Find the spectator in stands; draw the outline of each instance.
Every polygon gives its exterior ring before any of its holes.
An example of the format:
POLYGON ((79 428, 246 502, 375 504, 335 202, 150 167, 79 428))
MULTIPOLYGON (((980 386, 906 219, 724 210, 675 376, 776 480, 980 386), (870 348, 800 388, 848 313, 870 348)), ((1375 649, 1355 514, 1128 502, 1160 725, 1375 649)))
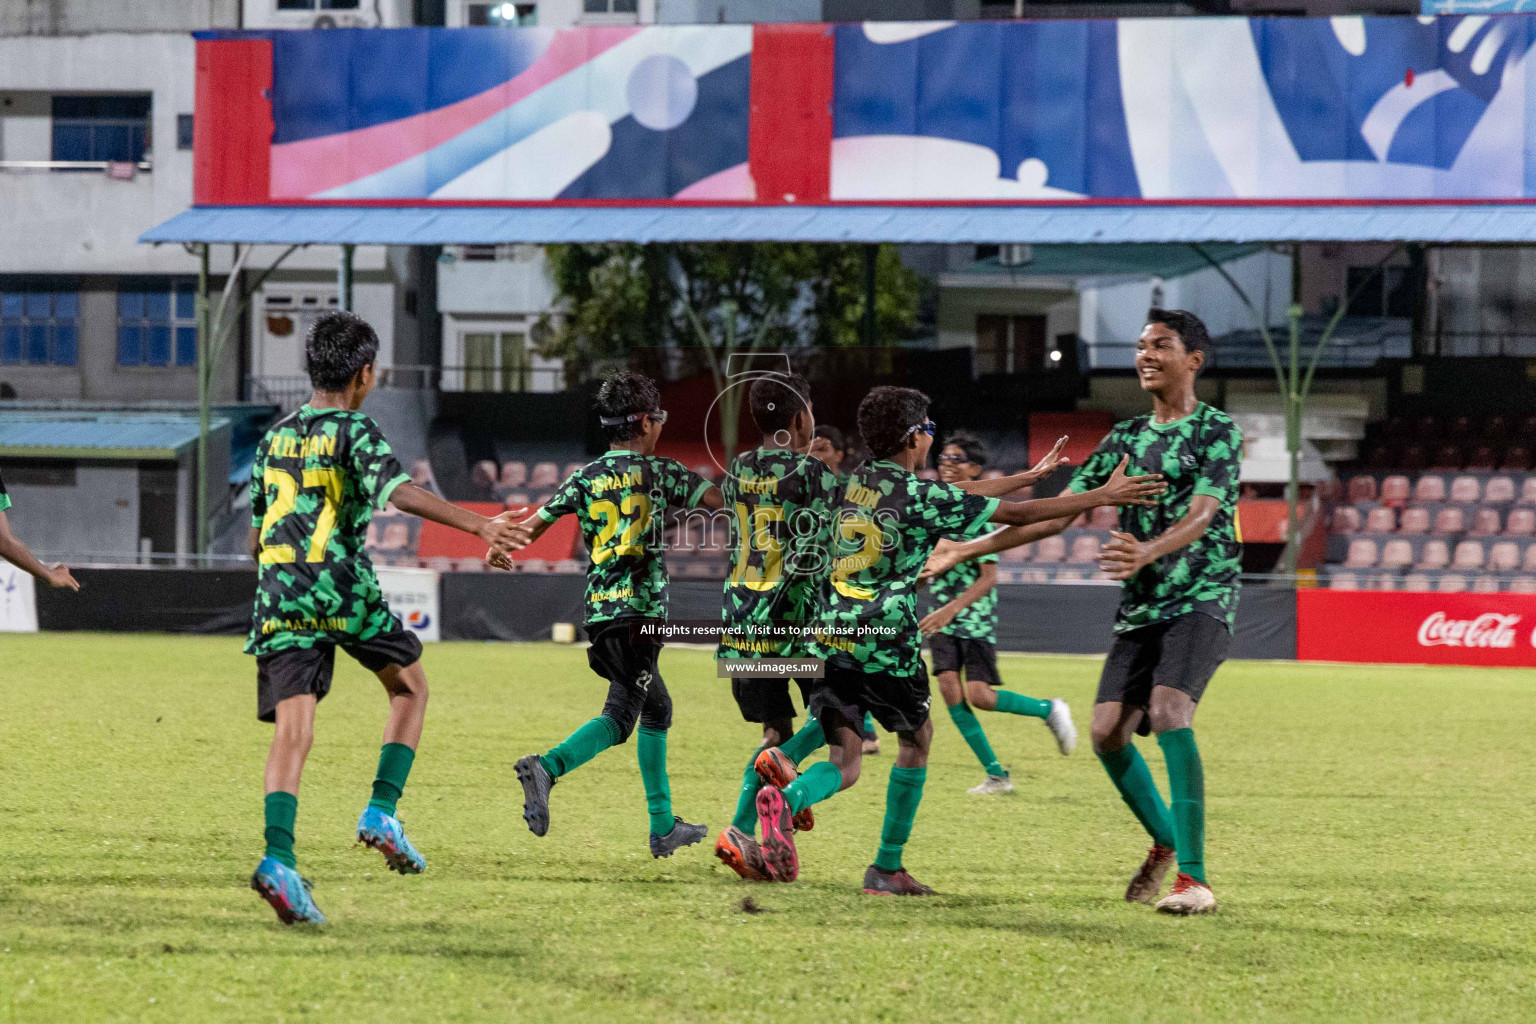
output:
POLYGON ((820 459, 839 477, 847 476, 843 465, 847 461, 848 447, 841 431, 833 425, 819 425, 815 429, 809 453, 820 459))

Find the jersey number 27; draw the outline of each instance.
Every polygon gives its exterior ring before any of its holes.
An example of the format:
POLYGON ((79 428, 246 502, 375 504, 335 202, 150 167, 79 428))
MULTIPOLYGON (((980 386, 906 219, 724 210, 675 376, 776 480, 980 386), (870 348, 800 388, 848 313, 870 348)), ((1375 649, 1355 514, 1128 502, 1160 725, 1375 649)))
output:
MULTIPOLYGON (((324 487, 323 503, 307 547, 305 560, 312 563, 324 561, 327 546, 336 527, 343 491, 343 471, 333 467, 325 469, 306 469, 302 471, 302 485, 304 489, 324 487)), ((274 467, 266 467, 263 474, 263 488, 276 487, 276 493, 263 518, 259 537, 264 539, 277 523, 294 510, 301 484, 290 472, 274 467)), ((282 564, 297 561, 296 553, 292 545, 263 545, 259 559, 262 564, 282 564)))

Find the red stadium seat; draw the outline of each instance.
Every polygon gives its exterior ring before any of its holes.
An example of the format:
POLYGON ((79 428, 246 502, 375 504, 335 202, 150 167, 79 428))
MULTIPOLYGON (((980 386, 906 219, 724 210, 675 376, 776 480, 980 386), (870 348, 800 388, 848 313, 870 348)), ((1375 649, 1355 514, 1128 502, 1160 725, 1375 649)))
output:
POLYGON ((1521 484, 1518 503, 1524 505, 1536 505, 1536 474, 1524 478, 1521 484))
POLYGON ((1471 591, 1481 593, 1495 593, 1501 591, 1500 580, 1498 576, 1487 574, 1482 574, 1473 578, 1471 591))
POLYGON ((1374 540, 1358 538, 1351 541, 1348 550, 1346 560, 1344 564, 1346 568, 1365 569, 1372 568, 1376 565, 1378 557, 1378 546, 1374 540))
POLYGON ((1438 510, 1434 520, 1433 533, 1438 534, 1459 534, 1466 530, 1464 514, 1461 508, 1452 506, 1438 510))
POLYGON ((1386 506, 1379 506, 1370 510, 1364 521, 1363 532, 1372 534, 1391 533, 1395 531, 1397 527, 1396 509, 1386 506))
POLYGON ((1333 534, 1349 535, 1361 532, 1364 525, 1360 511, 1352 506, 1337 506, 1333 511, 1330 530, 1333 534))
POLYGON ((1481 487, 1479 481, 1476 477, 1463 475, 1455 478, 1450 486, 1449 501, 1456 503, 1471 504, 1481 500, 1481 487))
POLYGON ((1506 475, 1498 475, 1490 478, 1487 482, 1482 501, 1489 504, 1507 504, 1513 502, 1517 495, 1513 479, 1506 475))
POLYGON ((1440 503, 1446 500, 1446 484, 1444 476, 1434 475, 1424 475, 1419 477, 1414 486, 1413 493, 1413 498, 1416 503, 1425 504, 1440 503))
POLYGON ((1366 475, 1358 475, 1350 479, 1348 486, 1348 498, 1350 502, 1367 502, 1376 500, 1377 494, 1377 483, 1374 477, 1366 475))
POLYGON ((387 523, 382 531, 378 550, 385 551, 398 551, 406 549, 410 546, 410 527, 404 520, 387 523))
POLYGON ((559 466, 550 460, 534 464, 528 483, 529 489, 552 488, 557 487, 561 481, 559 474, 559 466))
POLYGON ((1525 507, 1517 507, 1510 510, 1505 526, 1504 535, 1512 537, 1529 537, 1536 534, 1536 510, 1525 507))
POLYGON ((1520 575, 1510 580, 1508 588, 1509 592, 1531 594, 1536 593, 1536 576, 1520 575))
POLYGON ((999 554, 1000 561, 1004 563, 1019 563, 1028 562, 1033 555, 1034 544, 1030 543, 1006 549, 999 554))
POLYGON ((1503 457, 1500 461, 1499 469, 1509 472, 1524 472, 1530 469, 1532 465, 1532 458, 1530 448, 1516 444, 1506 449, 1503 457))
POLYGON ((1405 568, 1414 562, 1414 546, 1412 542, 1400 539, 1393 539, 1385 542, 1381 549, 1379 566, 1384 569, 1394 569, 1405 568))
POLYGON ((1044 538, 1037 542, 1033 561, 1037 563, 1058 563, 1065 560, 1067 553, 1067 546, 1065 540, 1058 535, 1044 538))
POLYGON ((531 504, 530 496, 526 492, 520 491, 507 491, 503 497, 503 504, 505 508, 512 508, 525 507, 531 504))
POLYGON ((585 463, 581 462, 568 462, 563 469, 561 476, 562 480, 566 479, 584 467, 585 463))
POLYGON ((1401 475, 1392 475, 1383 479, 1380 492, 1380 500, 1382 504, 1400 508, 1408 502, 1411 491, 1408 477, 1401 475))
POLYGON ((1446 573, 1439 577, 1436 587, 1437 591, 1450 593, 1466 591, 1470 585, 1466 576, 1458 573, 1446 573))
POLYGON ((1487 507, 1481 507, 1475 513, 1469 535, 1473 537, 1490 537, 1499 534, 1503 528, 1498 510, 1487 507))
POLYGON ((1073 539, 1067 561, 1071 564, 1097 564, 1102 541, 1098 536, 1091 534, 1084 534, 1073 539))
POLYGON ((1522 572, 1536 572, 1536 544, 1528 544, 1524 551, 1520 568, 1522 572))
POLYGON ((1089 522, 1089 517, 1087 512, 1083 512, 1073 519, 1069 527, 1075 529, 1083 529, 1088 528, 1089 522))
POLYGON ((1399 533, 1405 535, 1420 535, 1427 534, 1430 529, 1430 517, 1429 510, 1421 507, 1410 507, 1403 510, 1399 526, 1399 533))
POLYGON ((489 488, 496 484, 498 479, 497 469, 495 463, 488 460, 481 460, 474 464, 471 471, 472 480, 478 487, 489 488))
POLYGON ((1500 541, 1492 544, 1489 549, 1487 569, 1496 572, 1512 572, 1519 569, 1521 556, 1521 545, 1513 541, 1500 541))
POLYGON ((1481 445, 1474 448, 1467 460, 1465 468, 1472 471, 1490 471, 1495 468, 1497 461, 1495 453, 1491 447, 1485 445, 1481 445))
POLYGON ((1464 456, 1461 448, 1454 444, 1441 444, 1436 447, 1430 465, 1430 469, 1447 470, 1456 470, 1462 468, 1464 456))
POLYGON ((1482 542, 1467 540, 1457 544, 1451 565, 1451 569, 1464 571, 1473 570, 1481 570, 1484 566, 1486 557, 1482 542))
MULTIPOLYGON (((1450 551, 1448 543, 1442 540, 1428 540, 1424 545, 1415 568, 1424 571, 1435 571, 1445 568, 1450 562, 1450 551)), ((1383 567, 1387 566, 1383 561, 1383 567)))
POLYGON ((1360 583, 1358 578, 1353 572, 1332 572, 1328 578, 1328 589, 1339 590, 1356 591, 1360 589, 1360 583))
POLYGON ((378 520, 375 519, 370 521, 365 532, 365 548, 372 549, 377 549, 379 544, 380 532, 380 525, 378 520))
POLYGON ((1098 506, 1091 511, 1089 524, 1092 529, 1109 531, 1118 529, 1119 525, 1118 510, 1115 506, 1098 506))
POLYGON ((528 481, 528 469, 526 463, 520 460, 512 460, 502 464, 500 470, 499 481, 502 487, 515 488, 523 487, 528 481))
POLYGON ((1415 572, 1407 575, 1402 579, 1400 589, 1406 592, 1426 592, 1432 589, 1432 578, 1424 573, 1415 572))

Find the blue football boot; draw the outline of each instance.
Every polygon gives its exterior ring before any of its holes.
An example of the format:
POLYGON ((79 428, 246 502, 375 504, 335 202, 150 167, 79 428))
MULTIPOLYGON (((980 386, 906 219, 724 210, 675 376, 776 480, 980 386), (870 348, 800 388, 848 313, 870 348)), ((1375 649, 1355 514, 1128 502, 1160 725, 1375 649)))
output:
POLYGON ((357 841, 382 853, 390 869, 403 875, 423 873, 426 865, 425 861, 406 836, 401 821, 378 808, 369 804, 362 813, 357 824, 357 841))
POLYGON ((316 905, 310 895, 311 884, 301 877, 298 872, 270 856, 264 856, 251 878, 250 886, 270 903, 282 923, 290 925, 297 923, 326 924, 326 918, 316 905))

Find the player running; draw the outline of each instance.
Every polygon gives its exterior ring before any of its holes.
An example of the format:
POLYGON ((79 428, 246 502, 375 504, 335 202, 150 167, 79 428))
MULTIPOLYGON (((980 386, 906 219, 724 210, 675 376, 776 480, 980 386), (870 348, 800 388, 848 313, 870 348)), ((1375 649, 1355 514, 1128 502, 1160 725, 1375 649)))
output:
MULTIPOLYGON (((672 702, 657 666, 663 640, 642 635, 647 628, 665 624, 667 573, 663 557, 662 525, 668 508, 723 507, 719 489, 674 460, 653 455, 666 418, 655 383, 640 373, 621 371, 604 382, 596 402, 609 451, 570 476, 547 503, 519 525, 519 547, 532 542, 564 514, 578 515, 590 558, 587 576, 585 628, 590 642, 588 658, 592 670, 610 682, 602 712, 545 754, 524 756, 514 766, 525 795, 523 818, 535 836, 549 831, 549 792, 559 779, 612 746, 624 743, 639 724, 637 755, 650 818, 649 851, 658 859, 705 838, 708 829, 673 815, 666 763, 667 732, 672 721, 672 702)), ((509 569, 510 562, 494 558, 492 564, 509 569)))
MULTIPOLYGON (((825 535, 839 499, 838 480, 824 460, 803 453, 812 445, 814 422, 809 383, 797 373, 757 377, 749 387, 749 407, 762 436, 758 447, 733 459, 721 486, 726 510, 733 512, 730 570, 724 585, 722 636, 716 659, 747 660, 808 657, 806 641, 766 642, 753 638, 752 629, 778 622, 812 623, 817 593, 827 576, 825 535)), ((817 719, 809 716, 799 732, 793 732, 794 707, 784 675, 733 676, 731 690, 745 721, 762 724, 762 744, 746 765, 733 823, 716 837, 715 856, 746 880, 770 880, 754 833, 757 825, 756 796, 763 784, 756 767, 760 752, 774 747, 792 770, 825 741, 817 719)), ((795 821, 802 832, 815 825, 809 807, 795 821)), ((800 680, 802 699, 808 694, 807 681, 800 680)))
MULTIPOLYGON (((1078 736, 1066 701, 1056 698, 1044 701, 1001 688, 995 651, 997 559, 995 554, 964 562, 928 583, 936 606, 918 625, 929 643, 934 672, 952 721, 986 772, 986 779, 968 791, 973 794, 1008 793, 1015 787, 1007 770, 1001 766, 971 705, 987 710, 1038 718, 1050 729, 1062 756, 1073 752, 1078 736)), ((962 487, 979 477, 988 458, 981 440, 964 432, 950 435, 938 460, 941 480, 962 487)), ((1049 456, 1030 476, 1030 485, 1053 471, 1059 462, 1049 456)), ((1059 455, 1060 441, 1051 455, 1059 455)))
POLYGON ((421 643, 388 608, 364 545, 371 514, 392 502, 397 508, 479 537, 495 548, 515 539, 512 522, 489 519, 453 505, 412 484, 374 421, 357 411, 374 386, 378 339, 369 324, 350 313, 332 312, 317 319, 305 342, 307 368, 314 390, 309 402, 271 428, 258 447, 253 472, 250 550, 259 567, 252 628, 244 651, 257 657, 258 719, 276 724, 265 772, 265 853, 250 881, 285 924, 325 922, 295 864, 294 831, 301 774, 312 743, 316 705, 330 691, 337 646, 378 676, 388 695, 390 708, 372 794, 357 823, 357 840, 381 852, 390 868, 402 874, 421 873, 426 863, 406 836, 396 812, 418 745, 428 698, 427 682, 420 664, 421 643))
POLYGON ((11 532, 6 510, 12 507, 12 501, 5 487, 3 478, 0 478, 0 557, 37 579, 55 588, 68 588, 78 593, 80 585, 73 577, 68 567, 62 564, 48 566, 41 563, 24 543, 11 532))
MULTIPOLYGON (((1138 342, 1135 363, 1140 386, 1152 396, 1153 413, 1118 423, 1072 480, 1070 490, 1082 493, 1102 482, 1129 456, 1138 470, 1162 473, 1170 486, 1150 508, 1122 508, 1119 528, 1101 550, 1101 568, 1125 585, 1114 628, 1116 635, 1102 672, 1090 727, 1095 751, 1122 797, 1154 842, 1126 890, 1126 901, 1152 903, 1176 859, 1179 870, 1172 892, 1155 904, 1160 912, 1183 915, 1211 912, 1217 906, 1203 867, 1205 812, 1203 768, 1192 727, 1195 710, 1209 682, 1229 651, 1238 595, 1241 549, 1236 510, 1242 433, 1226 414, 1196 399, 1194 385, 1210 347, 1205 325, 1192 312, 1152 309, 1138 342), (1131 737, 1155 733, 1167 765, 1172 803, 1171 814, 1131 737)), ((928 570, 943 571, 960 559, 998 551, 1064 530, 1070 520, 1063 519, 970 542, 935 557, 928 570)))
POLYGON ((889 778, 885 820, 877 857, 864 876, 863 891, 872 894, 930 894, 932 890, 913 879, 902 867, 902 854, 922 793, 931 734, 929 682, 919 651, 921 638, 915 608, 916 578, 941 537, 975 537, 990 522, 1021 524, 1078 513, 1099 505, 1150 501, 1164 487, 1157 476, 1128 478, 1121 466, 1101 487, 1087 493, 1029 502, 1003 502, 986 491, 1017 486, 1012 480, 977 481, 971 494, 947 483, 922 481, 913 471, 926 462, 935 426, 927 417, 928 396, 911 388, 875 387, 858 406, 858 425, 873 458, 849 477, 838 512, 830 586, 821 589, 815 650, 826 658, 824 677, 812 685, 809 712, 821 722, 830 750, 830 761, 818 763, 782 789, 767 785, 757 797, 764 858, 771 878, 789 882, 798 876, 798 857, 793 841, 792 816, 858 781, 862 756, 860 725, 867 711, 898 738, 899 750, 889 778))

